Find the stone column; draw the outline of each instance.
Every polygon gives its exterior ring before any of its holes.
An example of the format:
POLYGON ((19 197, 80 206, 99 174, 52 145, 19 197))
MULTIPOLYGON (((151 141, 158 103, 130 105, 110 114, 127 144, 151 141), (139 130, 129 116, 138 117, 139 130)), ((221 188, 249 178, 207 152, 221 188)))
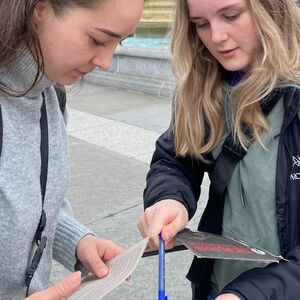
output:
POLYGON ((136 34, 137 37, 149 37, 156 38, 165 37, 166 34, 173 20, 174 0, 149 0, 145 4, 144 12, 138 27, 136 34))

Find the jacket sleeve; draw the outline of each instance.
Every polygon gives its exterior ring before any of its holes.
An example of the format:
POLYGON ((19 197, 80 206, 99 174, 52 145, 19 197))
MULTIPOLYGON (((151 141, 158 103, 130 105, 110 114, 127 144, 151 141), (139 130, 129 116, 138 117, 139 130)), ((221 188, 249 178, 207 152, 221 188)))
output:
POLYGON ((170 128, 159 137, 156 143, 156 148, 152 158, 150 169, 147 175, 147 183, 146 188, 144 191, 144 207, 146 208, 163 199, 174 199, 182 203, 188 209, 189 218, 192 218, 196 210, 198 200, 200 193, 200 187, 204 173, 204 164, 196 160, 189 157, 180 157, 175 155, 173 131, 170 128))
POLYGON ((93 234, 89 229, 75 219, 68 201, 65 198, 60 211, 54 239, 53 244, 53 258, 59 262, 68 269, 72 271, 75 269, 80 270, 86 273, 84 269, 82 264, 76 259, 76 248, 78 243, 81 238, 88 234, 93 234))
POLYGON ((258 268, 252 269, 243 273, 230 283, 223 289, 222 293, 227 293, 231 292, 237 295, 243 300, 272 300, 298 300, 300 296, 300 246, 297 246, 290 251, 287 256, 287 261, 282 260, 278 263, 273 263, 264 268, 258 268))

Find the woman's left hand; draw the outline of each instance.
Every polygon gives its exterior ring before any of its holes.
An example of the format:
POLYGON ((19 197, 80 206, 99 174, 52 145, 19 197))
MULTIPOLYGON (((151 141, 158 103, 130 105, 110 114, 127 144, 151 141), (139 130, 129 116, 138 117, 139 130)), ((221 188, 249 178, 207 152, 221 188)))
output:
POLYGON ((88 234, 81 239, 78 243, 76 253, 77 257, 82 264, 89 270, 87 271, 94 273, 97 277, 101 278, 106 276, 108 272, 108 268, 105 264, 105 262, 120 254, 120 253, 124 252, 124 249, 113 242, 114 241, 98 238, 92 235, 88 234))
POLYGON ((225 293, 227 294, 223 294, 219 296, 216 298, 214 299, 217 300, 240 300, 240 298, 239 297, 235 295, 230 293, 225 293))

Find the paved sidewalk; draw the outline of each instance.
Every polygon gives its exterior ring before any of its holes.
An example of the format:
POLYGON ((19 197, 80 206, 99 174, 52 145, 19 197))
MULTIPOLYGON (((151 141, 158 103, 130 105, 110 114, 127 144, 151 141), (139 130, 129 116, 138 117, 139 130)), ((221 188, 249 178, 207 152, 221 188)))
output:
MULTIPOLYGON (((76 217, 95 232, 99 236, 112 239, 126 248, 141 240, 136 224, 139 216, 143 211, 142 198, 146 174, 157 137, 168 127, 171 109, 171 99, 161 98, 143 94, 84 83, 81 88, 76 88, 68 92, 69 121, 68 128, 70 143, 71 165, 71 180, 68 195, 76 217)), ((124 283, 105 297, 106 300, 133 299, 157 299, 157 257, 142 259, 132 277, 131 284, 124 283)), ((169 299, 184 300, 192 299, 189 284, 185 278, 192 256, 188 251, 167 254, 166 260, 166 288, 169 299)), ((55 281, 69 272, 55 262, 50 282, 55 281)), ((191 221, 190 227, 195 229, 204 201, 203 200, 195 221, 191 221)), ((202 190, 202 196, 205 200, 208 190, 206 181, 202 190)))

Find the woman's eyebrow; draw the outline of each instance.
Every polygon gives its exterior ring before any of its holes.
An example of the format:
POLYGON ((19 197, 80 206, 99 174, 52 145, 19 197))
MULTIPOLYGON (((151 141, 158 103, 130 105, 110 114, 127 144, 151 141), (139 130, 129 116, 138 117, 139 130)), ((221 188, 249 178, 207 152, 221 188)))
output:
POLYGON ((122 36, 120 34, 116 33, 104 28, 95 28, 95 29, 104 33, 110 36, 117 38, 121 38, 122 36))
POLYGON ((190 20, 193 21, 204 19, 205 18, 196 16, 194 17, 190 17, 190 20))
POLYGON ((232 8, 234 8, 240 3, 234 3, 229 5, 228 5, 221 8, 216 12, 219 13, 232 8))
MULTIPOLYGON (((96 30, 106 34, 112 37, 117 38, 122 38, 122 35, 109 30, 104 28, 95 28, 96 30)), ((133 32, 132 34, 130 34, 126 37, 125 38, 135 35, 134 34, 133 32)))
MULTIPOLYGON (((219 9, 218 9, 216 13, 218 13, 228 10, 232 8, 234 8, 240 3, 232 3, 234 4, 230 4, 223 7, 219 9)), ((203 17, 197 16, 191 16, 190 19, 192 21, 204 19, 203 17)))

